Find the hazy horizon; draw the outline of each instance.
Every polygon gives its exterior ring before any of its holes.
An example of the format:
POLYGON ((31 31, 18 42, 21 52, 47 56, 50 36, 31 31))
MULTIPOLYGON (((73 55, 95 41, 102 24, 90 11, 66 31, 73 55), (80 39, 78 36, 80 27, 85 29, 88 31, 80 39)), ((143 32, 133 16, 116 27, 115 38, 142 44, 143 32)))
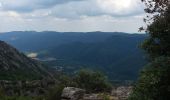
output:
POLYGON ((46 30, 42 31, 28 30, 25 30, 21 31, 12 31, 0 32, 0 34, 14 32, 40 32, 38 33, 45 32, 52 32, 65 33, 91 33, 95 32, 106 33, 118 33, 131 34, 147 34, 144 32, 135 32, 129 33, 131 32, 126 32, 112 31, 86 31, 80 32, 82 31, 62 31, 64 32, 60 31, 54 31, 46 30))

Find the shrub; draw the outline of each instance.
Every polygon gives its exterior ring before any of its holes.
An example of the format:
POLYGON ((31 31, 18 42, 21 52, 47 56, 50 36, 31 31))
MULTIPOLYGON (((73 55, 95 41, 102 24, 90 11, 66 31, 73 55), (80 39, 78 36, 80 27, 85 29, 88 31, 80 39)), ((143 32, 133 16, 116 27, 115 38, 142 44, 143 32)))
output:
POLYGON ((111 85, 105 76, 99 72, 96 72, 88 70, 82 70, 78 72, 74 79, 75 83, 77 83, 77 87, 82 88, 87 90, 87 92, 109 92, 111 89, 111 85))

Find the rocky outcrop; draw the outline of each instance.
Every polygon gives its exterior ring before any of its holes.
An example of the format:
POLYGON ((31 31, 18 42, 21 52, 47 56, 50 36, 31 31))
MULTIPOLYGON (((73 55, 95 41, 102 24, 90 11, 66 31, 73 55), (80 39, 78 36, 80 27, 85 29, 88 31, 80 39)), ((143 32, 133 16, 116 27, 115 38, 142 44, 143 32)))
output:
POLYGON ((111 94, 99 93, 86 94, 85 91, 85 90, 77 88, 72 87, 68 87, 64 88, 62 95, 62 100, 127 100, 127 99, 129 95, 132 90, 132 87, 130 86, 119 86, 121 87, 117 87, 113 89, 111 94))
POLYGON ((85 90, 77 88, 71 87, 67 87, 65 88, 64 89, 62 95, 62 100, 82 100, 85 93, 85 90))
POLYGON ((132 91, 132 86, 120 86, 118 87, 117 87, 113 89, 112 88, 112 92, 111 95, 115 97, 117 97, 118 100, 127 100, 128 97, 132 91))

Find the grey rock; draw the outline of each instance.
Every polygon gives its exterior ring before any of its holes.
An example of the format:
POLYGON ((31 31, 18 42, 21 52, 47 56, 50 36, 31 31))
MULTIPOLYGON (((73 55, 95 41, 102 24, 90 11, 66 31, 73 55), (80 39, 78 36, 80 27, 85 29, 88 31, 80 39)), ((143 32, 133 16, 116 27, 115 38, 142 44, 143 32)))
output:
POLYGON ((112 90, 112 91, 111 95, 119 98, 117 99, 119 100, 127 100, 128 97, 132 91, 133 87, 131 86, 120 86, 116 88, 112 90))
POLYGON ((103 98, 98 96, 100 95, 98 94, 85 94, 83 98, 83 100, 103 100, 103 98))
POLYGON ((79 88, 71 87, 67 87, 63 89, 62 96, 62 100, 81 100, 83 97, 85 93, 85 90, 79 88))

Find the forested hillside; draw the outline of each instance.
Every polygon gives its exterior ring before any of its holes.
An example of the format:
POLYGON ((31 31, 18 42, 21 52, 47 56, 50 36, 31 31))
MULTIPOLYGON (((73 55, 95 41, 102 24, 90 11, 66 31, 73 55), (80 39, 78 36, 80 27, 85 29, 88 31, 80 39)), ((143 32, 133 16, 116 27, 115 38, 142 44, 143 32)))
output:
POLYGON ((0 80, 31 80, 42 79, 46 77, 48 77, 52 78, 52 75, 47 70, 45 67, 45 66, 38 62, 27 57, 23 54, 21 53, 11 46, 2 41, 0 41, 0 80))
POLYGON ((139 70, 142 68, 146 61, 144 55, 143 51, 139 49, 140 43, 148 36, 144 34, 132 34, 113 32, 89 32, 85 33, 77 32, 69 32, 65 33, 55 32, 27 32, 13 32, 5 33, 0 35, 0 39, 5 41, 11 44, 20 50, 24 52, 29 55, 29 54, 34 53, 37 59, 45 63, 50 66, 58 69, 68 73, 72 73, 84 68, 102 71, 104 73, 109 76, 110 79, 115 80, 133 80, 137 78, 139 70))

